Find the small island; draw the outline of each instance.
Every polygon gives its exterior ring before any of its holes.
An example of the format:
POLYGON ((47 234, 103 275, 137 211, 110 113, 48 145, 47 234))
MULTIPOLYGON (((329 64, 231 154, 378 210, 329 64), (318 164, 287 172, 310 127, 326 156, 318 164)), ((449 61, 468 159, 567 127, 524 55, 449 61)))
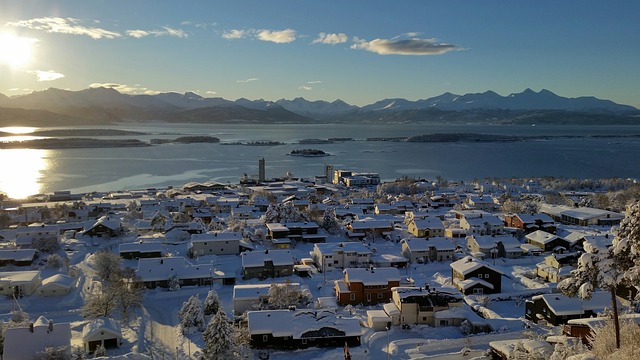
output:
POLYGON ((294 156, 313 157, 331 156, 332 155, 321 150, 313 149, 298 149, 296 150, 292 150, 288 155, 294 156))

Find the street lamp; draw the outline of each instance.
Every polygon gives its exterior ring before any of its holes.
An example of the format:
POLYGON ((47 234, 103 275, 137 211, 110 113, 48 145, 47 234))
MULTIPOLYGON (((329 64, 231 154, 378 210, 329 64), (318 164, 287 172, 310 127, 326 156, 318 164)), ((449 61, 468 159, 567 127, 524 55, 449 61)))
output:
POLYGON ((390 358, 390 347, 389 336, 390 324, 387 324, 386 328, 387 340, 387 349, 386 347, 387 355, 387 360, 391 359, 390 358))

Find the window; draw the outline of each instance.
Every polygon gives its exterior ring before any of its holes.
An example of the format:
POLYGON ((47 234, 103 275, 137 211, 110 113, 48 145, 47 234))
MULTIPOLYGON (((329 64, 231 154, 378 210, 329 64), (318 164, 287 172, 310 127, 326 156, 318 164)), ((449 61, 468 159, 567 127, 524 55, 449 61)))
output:
POLYGON ((440 326, 448 326, 449 324, 448 320, 440 320, 440 326))
POLYGON ((351 293, 350 296, 350 300, 355 301, 355 293, 351 293))
POLYGON ((482 279, 483 278, 483 274, 478 274, 478 278, 482 279))
POLYGON ((490 277, 488 273, 486 274, 485 275, 485 279, 489 279, 489 277, 490 277))
POLYGON ((474 288, 473 290, 473 294, 483 294, 483 289, 481 288, 474 288))
POLYGON ((382 299, 383 298, 383 294, 382 293, 378 293, 377 295, 378 299, 382 299))
POLYGON ((427 317, 422 317, 423 322, 424 321, 427 321, 427 317))
POLYGON ((336 264, 338 264, 338 260, 334 260, 334 264, 338 265, 336 264))
POLYGON ((302 342, 300 343, 304 344, 302 345, 307 344, 307 339, 302 339, 302 342))
POLYGON ((263 335, 263 339, 262 337, 263 342, 267 342, 268 340, 268 335, 263 335))

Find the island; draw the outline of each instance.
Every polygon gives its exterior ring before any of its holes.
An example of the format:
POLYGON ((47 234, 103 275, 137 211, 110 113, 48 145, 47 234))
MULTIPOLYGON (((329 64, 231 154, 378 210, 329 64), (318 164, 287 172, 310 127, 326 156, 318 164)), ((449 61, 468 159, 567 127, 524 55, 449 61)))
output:
POLYGON ((313 149, 295 149, 297 150, 293 150, 287 155, 293 156, 314 157, 330 156, 332 155, 321 150, 313 149))

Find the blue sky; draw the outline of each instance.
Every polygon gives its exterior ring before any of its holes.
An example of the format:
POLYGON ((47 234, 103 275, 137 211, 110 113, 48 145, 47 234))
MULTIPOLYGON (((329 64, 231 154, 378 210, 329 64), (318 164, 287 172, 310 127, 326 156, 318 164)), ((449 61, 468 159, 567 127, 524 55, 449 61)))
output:
POLYGON ((114 87, 124 93, 195 92, 206 97, 240 98, 273 100, 301 97, 311 100, 343 100, 356 105, 365 105, 384 98, 400 97, 415 100, 450 92, 461 94, 491 90, 506 95, 529 88, 537 91, 544 88, 567 97, 590 95, 640 107, 640 1, 618 1, 454 1, 371 1, 353 0, 343 1, 267 0, 201 1, 69 0, 65 1, 4 1, 0 3, 0 93, 11 96, 51 87, 74 90, 103 85, 114 87))

